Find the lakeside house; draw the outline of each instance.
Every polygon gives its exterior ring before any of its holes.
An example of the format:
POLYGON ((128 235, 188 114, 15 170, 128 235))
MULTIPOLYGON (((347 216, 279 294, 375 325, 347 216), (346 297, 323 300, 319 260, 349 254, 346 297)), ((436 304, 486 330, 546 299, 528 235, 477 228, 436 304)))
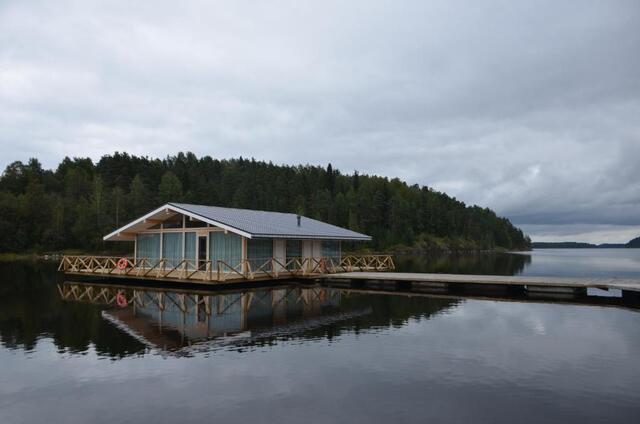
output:
POLYGON ((383 271, 395 268, 390 255, 344 255, 342 249, 342 242, 364 242, 372 240, 370 236, 296 214, 179 203, 167 203, 104 236, 104 241, 125 241, 134 243, 132 255, 124 257, 86 256, 63 256, 59 269, 68 274, 101 276, 206 283, 309 277, 347 271, 383 271))
POLYGON ((341 241, 371 241, 370 236, 296 214, 178 203, 167 203, 105 236, 104 241, 134 241, 134 261, 142 257, 152 262, 163 259, 168 267, 183 265, 188 268, 195 267, 201 268, 210 262, 215 270, 220 267, 238 270, 242 268, 270 270, 291 266, 293 262, 325 258, 329 258, 338 264, 342 256, 341 241))

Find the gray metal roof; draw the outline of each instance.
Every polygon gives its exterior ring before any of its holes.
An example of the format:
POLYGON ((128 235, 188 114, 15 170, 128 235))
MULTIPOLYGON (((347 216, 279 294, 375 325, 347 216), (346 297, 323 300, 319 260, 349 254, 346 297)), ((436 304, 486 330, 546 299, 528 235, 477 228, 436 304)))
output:
POLYGON ((321 239, 371 241, 371 236, 302 216, 300 226, 297 225, 297 214, 265 211, 177 203, 168 203, 168 205, 185 211, 196 216, 220 223, 232 228, 251 235, 251 238, 280 238, 303 239, 321 239))

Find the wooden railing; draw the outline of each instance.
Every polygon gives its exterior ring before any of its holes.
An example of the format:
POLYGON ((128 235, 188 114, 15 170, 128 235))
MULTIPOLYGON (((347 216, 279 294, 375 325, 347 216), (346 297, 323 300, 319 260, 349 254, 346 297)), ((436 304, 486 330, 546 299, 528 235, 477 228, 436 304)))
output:
POLYGON ((395 269, 395 264, 391 255, 348 255, 341 258, 340 267, 347 272, 357 271, 384 270, 391 270, 395 269))
POLYGON ((281 260, 276 258, 258 259, 244 259, 233 265, 221 260, 159 259, 101 256, 72 256, 64 255, 61 261, 58 270, 66 273, 153 279, 167 279, 193 281, 214 281, 218 282, 263 279, 273 279, 289 277, 305 277, 331 273, 361 271, 386 271, 395 269, 393 258, 389 255, 350 255, 340 258, 321 257, 317 258, 292 258, 288 260, 281 260))

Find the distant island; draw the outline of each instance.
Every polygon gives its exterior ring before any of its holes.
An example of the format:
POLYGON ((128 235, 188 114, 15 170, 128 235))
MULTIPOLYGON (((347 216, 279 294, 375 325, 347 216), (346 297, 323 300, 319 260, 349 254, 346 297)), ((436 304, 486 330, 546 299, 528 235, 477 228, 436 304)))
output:
POLYGON ((592 248, 640 248, 640 236, 631 240, 627 243, 608 243, 596 244, 580 242, 532 242, 532 248, 536 249, 565 248, 573 248, 577 249, 592 248))
POLYGON ((631 248, 640 248, 640 237, 636 237, 627 243, 626 247, 631 248))

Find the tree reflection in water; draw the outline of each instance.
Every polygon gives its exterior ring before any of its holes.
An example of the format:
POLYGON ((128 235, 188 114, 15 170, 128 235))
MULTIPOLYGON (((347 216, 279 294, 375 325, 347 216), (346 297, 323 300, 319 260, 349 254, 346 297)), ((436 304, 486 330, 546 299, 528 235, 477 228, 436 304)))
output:
POLYGON ((122 285, 61 282, 53 263, 16 262, 0 264, 5 280, 0 286, 0 341, 6 348, 34 350, 41 337, 51 338, 61 352, 82 353, 92 348, 100 355, 116 358, 147 353, 154 349, 185 354, 195 349, 242 349, 276 343, 289 339, 335 338, 344 332, 363 332, 402 324, 411 318, 424 319, 458 302, 448 299, 410 298, 352 293, 341 289, 293 285, 219 292, 203 290, 183 290, 144 286, 134 288, 122 285), (118 307, 115 296, 122 290, 128 302, 125 308, 118 307))
POLYGON ((423 255, 399 255, 394 257, 397 272, 447 273, 454 274, 464 274, 505 275, 509 276, 521 274, 531 262, 531 256, 526 254, 494 253, 431 253, 423 255))

